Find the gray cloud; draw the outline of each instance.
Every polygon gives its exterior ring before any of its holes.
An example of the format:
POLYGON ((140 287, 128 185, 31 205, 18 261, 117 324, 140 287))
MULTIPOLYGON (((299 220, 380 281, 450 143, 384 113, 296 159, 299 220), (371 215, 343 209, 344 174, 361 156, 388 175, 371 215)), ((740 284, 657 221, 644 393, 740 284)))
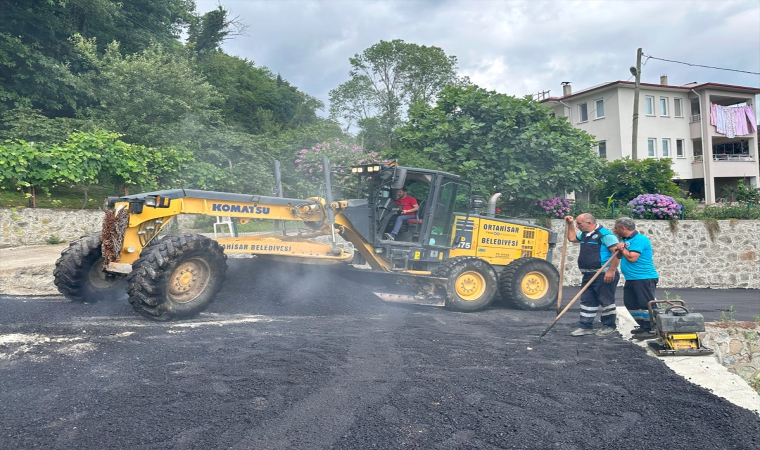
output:
MULTIPOLYGON (((238 36, 223 45, 227 53, 246 58, 277 72, 304 91, 327 103, 327 92, 348 79, 348 58, 381 40, 401 39, 423 45, 435 45, 458 57, 461 74, 470 76, 479 86, 509 94, 520 96, 551 89, 553 95, 559 95, 561 81, 571 81, 575 91, 605 82, 630 79, 629 67, 635 64, 636 49, 641 46, 646 54, 662 58, 704 65, 760 72, 760 4, 757 0, 707 1, 536 1, 266 1, 222 0, 222 5, 249 26, 246 36, 238 36)), ((671 85, 696 81, 760 87, 760 76, 648 60, 642 71, 642 82, 658 83, 660 74, 667 74, 671 85)), ((219 0, 197 0, 197 10, 202 13, 216 7, 219 0)))

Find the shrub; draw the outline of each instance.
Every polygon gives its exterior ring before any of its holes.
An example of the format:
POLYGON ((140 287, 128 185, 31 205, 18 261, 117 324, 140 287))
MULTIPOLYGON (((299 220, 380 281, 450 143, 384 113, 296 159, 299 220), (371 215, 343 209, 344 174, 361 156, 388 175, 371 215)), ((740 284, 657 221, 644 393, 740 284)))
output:
POLYGON ((721 220, 734 219, 753 220, 760 219, 760 206, 751 204, 741 205, 712 204, 704 207, 697 215, 697 219, 712 219, 721 220))
POLYGON ((333 188, 339 191, 337 198, 355 198, 359 179, 351 174, 350 166, 362 164, 381 164, 385 163, 376 152, 365 152, 361 147, 345 144, 337 139, 333 142, 325 142, 317 144, 310 149, 302 149, 295 160, 298 187, 308 195, 317 193, 316 189, 322 184, 324 179, 322 163, 322 155, 328 156, 333 174, 333 188))
POLYGON ((548 198, 535 203, 533 204, 539 207, 541 211, 550 217, 563 218, 570 212, 570 204, 569 200, 557 197, 548 198))
POLYGON ((610 214, 609 210, 603 206, 595 203, 591 203, 587 201, 581 200, 576 200, 571 208, 570 215, 576 217, 581 214, 586 213, 590 213, 596 218, 607 218, 610 214))
POLYGON ((700 203, 698 200, 689 198, 683 198, 678 201, 682 207, 682 218, 690 220, 694 219, 699 215, 699 211, 698 207, 700 203))
POLYGON ((641 219, 651 219, 656 220, 661 219, 666 220, 679 219, 683 207, 675 201, 672 197, 658 194, 642 194, 631 200, 628 204, 632 209, 632 215, 641 219))

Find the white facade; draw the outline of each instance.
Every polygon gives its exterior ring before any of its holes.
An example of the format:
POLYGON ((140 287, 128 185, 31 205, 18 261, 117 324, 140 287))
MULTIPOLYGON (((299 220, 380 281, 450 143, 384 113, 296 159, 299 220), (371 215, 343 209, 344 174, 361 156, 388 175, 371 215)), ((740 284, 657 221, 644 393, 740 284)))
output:
MULTIPOLYGON (((716 132, 715 126, 710 125, 710 103, 725 106, 748 105, 756 112, 755 95, 760 94, 760 88, 733 86, 710 83, 669 86, 664 76, 661 85, 640 83, 637 149, 637 158, 672 158, 672 167, 683 189, 688 190, 696 198, 705 199, 708 204, 724 198, 721 187, 735 185, 741 178, 756 188, 760 179, 760 166, 758 158, 758 132, 730 138, 716 132), (703 139, 705 144, 707 157, 703 159, 703 139)), ((564 96, 557 98, 546 98, 541 102, 552 108, 556 116, 566 116, 573 126, 586 131, 600 141, 599 152, 610 161, 632 156, 633 109, 635 86, 634 82, 618 81, 591 88, 572 94, 569 86, 564 86, 564 96)))

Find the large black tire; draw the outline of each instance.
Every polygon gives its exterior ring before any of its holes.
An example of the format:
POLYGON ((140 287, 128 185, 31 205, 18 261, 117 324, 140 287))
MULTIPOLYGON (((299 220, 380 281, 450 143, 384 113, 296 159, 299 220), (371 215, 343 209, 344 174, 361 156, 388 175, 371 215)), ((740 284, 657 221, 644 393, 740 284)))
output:
POLYGON ((469 256, 460 256, 444 261, 434 273, 435 276, 447 278, 445 307, 450 310, 461 312, 472 312, 481 310, 489 306, 494 299, 498 285, 497 275, 492 266, 480 258, 469 256))
POLYGON ((132 272, 127 276, 129 301, 135 311, 148 318, 159 321, 167 321, 192 317, 208 308, 215 296, 221 289, 227 271, 226 256, 222 248, 216 241, 200 235, 190 234, 168 235, 142 251, 139 259, 133 263, 132 272))
POLYGON ((120 276, 108 274, 102 270, 104 261, 101 250, 101 232, 84 236, 74 241, 62 252, 61 257, 55 262, 54 277, 54 284, 65 297, 72 301, 90 303, 105 299, 118 299, 126 297, 124 276, 120 276))
POLYGON ((509 263, 500 275, 499 288, 502 302, 509 306, 525 310, 545 310, 556 304, 559 286, 559 274, 556 268, 546 260, 535 258, 519 258, 509 263))

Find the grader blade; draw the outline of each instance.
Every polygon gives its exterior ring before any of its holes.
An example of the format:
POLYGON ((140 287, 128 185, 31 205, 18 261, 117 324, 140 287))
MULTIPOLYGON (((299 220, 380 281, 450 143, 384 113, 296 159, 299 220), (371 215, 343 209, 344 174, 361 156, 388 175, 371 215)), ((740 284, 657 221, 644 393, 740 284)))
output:
POLYGON ((446 278, 441 278, 428 275, 399 272, 381 272, 370 270, 345 267, 334 270, 336 274, 346 279, 366 287, 375 295, 385 301, 390 302, 436 306, 444 306, 446 291, 446 278))

